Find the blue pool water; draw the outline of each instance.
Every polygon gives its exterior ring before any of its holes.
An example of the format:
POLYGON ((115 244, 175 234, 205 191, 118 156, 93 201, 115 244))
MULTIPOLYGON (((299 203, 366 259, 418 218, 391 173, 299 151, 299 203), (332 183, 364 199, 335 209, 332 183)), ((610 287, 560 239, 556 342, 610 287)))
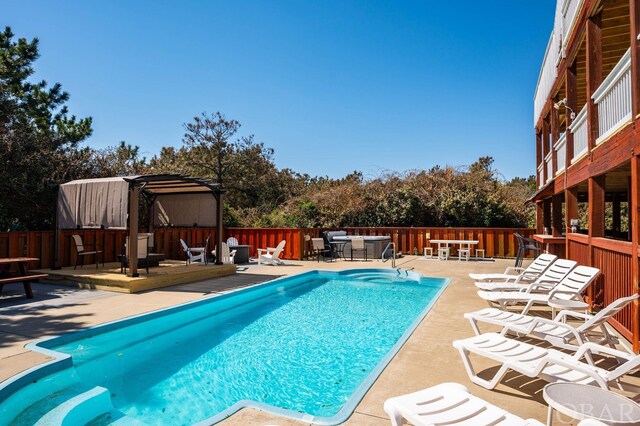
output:
POLYGON ((204 421, 216 421, 247 404, 284 414, 331 423, 350 414, 358 401, 426 312, 448 281, 392 270, 354 270, 339 273, 315 271, 267 283, 233 293, 43 341, 39 347, 70 355, 73 364, 17 391, 0 403, 0 417, 10 419, 9 424, 34 424, 45 415, 70 400, 81 399, 93 389, 105 389, 103 399, 109 401, 106 408, 94 401, 78 410, 95 425, 122 424, 167 425, 189 425, 204 421), (22 407, 26 398, 33 403, 30 407, 22 407), (36 395, 46 395, 38 401, 36 395))

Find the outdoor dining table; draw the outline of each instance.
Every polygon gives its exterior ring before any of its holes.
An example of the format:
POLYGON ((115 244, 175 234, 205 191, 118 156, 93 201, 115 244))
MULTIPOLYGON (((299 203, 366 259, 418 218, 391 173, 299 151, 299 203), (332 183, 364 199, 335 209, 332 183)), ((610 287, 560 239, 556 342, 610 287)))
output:
POLYGON ((442 248, 448 248, 452 245, 460 245, 460 248, 465 248, 471 250, 471 245, 476 245, 480 242, 477 240, 430 240, 431 243, 438 243, 438 251, 442 248))
POLYGON ((4 284, 11 283, 22 282, 24 288, 25 294, 27 298, 33 298, 33 292, 31 286, 31 280, 46 277, 46 274, 33 275, 29 275, 28 270, 28 265, 30 262, 39 261, 39 258, 21 257, 15 258, 0 258, 0 292, 4 284), (10 273, 10 269, 13 264, 18 268, 18 276, 12 276, 10 273))

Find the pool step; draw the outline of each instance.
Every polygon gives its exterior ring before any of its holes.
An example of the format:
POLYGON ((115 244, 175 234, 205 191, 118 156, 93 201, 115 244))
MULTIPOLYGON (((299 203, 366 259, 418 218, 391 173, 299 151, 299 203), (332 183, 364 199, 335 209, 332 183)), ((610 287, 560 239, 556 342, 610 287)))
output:
POLYGON ((12 395, 0 405, 0 424, 4 424, 1 420, 7 420, 12 425, 34 425, 44 415, 66 401, 93 388, 77 380, 73 371, 69 369, 34 382, 31 386, 25 387, 12 395))
POLYGON ((146 426, 146 424, 140 421, 130 417, 118 410, 114 409, 97 417, 91 421, 84 426, 146 426))
POLYGON ((79 394, 63 402, 42 416, 35 426, 72 426, 85 424, 105 412, 110 411, 113 407, 109 392, 106 388, 97 386, 87 391, 79 394))

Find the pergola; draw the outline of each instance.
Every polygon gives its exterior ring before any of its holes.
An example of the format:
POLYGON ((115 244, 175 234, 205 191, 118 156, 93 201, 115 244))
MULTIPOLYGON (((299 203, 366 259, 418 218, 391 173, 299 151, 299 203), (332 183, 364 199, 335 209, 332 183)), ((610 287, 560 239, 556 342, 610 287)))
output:
MULTIPOLYGON (((151 175, 77 180, 60 185, 58 196, 57 221, 57 230, 66 229, 96 228, 105 229, 129 229, 129 243, 127 247, 131 276, 138 276, 137 265, 139 203, 141 198, 146 201, 149 211, 149 233, 156 225, 168 226, 172 225, 189 226, 196 224, 217 226, 217 246, 222 247, 222 196, 224 192, 221 185, 206 179, 191 177, 179 174, 157 174, 151 175)), ((221 259, 217 257, 216 264, 222 264, 221 259)))

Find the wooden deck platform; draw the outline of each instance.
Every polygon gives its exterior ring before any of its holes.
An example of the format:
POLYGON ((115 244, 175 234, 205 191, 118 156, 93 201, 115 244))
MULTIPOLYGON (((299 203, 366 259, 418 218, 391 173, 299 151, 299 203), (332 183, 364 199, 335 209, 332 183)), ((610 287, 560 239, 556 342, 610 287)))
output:
POLYGON ((120 273, 120 263, 108 263, 96 269, 94 265, 86 265, 75 270, 71 267, 66 267, 59 270, 46 269, 34 270, 30 272, 49 274, 49 278, 40 281, 44 283, 69 283, 76 284, 82 288, 88 288, 126 293, 134 293, 163 287, 200 281, 215 277, 219 277, 234 274, 236 270, 236 265, 221 265, 194 263, 187 266, 184 261, 176 261, 169 260, 160 262, 160 266, 149 268, 149 274, 143 269, 139 270, 140 276, 134 278, 120 273))

